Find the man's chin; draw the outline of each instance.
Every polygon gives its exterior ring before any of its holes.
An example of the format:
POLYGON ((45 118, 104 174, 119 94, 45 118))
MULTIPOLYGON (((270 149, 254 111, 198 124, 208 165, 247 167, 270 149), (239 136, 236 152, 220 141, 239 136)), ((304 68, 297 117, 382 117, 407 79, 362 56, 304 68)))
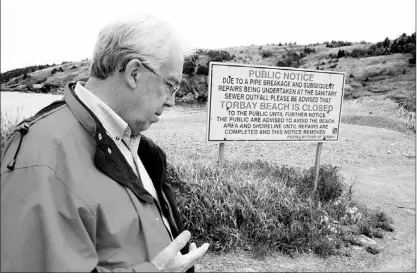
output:
POLYGON ((148 122, 141 124, 135 128, 133 129, 132 130, 132 134, 135 135, 140 135, 140 133, 147 130, 151 127, 152 123, 148 122))

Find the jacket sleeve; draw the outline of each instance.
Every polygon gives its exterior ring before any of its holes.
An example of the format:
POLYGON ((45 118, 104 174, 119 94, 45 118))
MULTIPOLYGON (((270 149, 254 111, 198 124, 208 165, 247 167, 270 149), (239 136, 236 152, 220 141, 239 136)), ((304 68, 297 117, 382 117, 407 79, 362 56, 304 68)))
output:
POLYGON ((54 170, 46 166, 33 166, 7 171, 1 174, 1 272, 8 271, 57 272, 61 271, 88 272, 94 271, 103 272, 118 272, 157 271, 152 263, 144 263, 131 268, 107 269, 98 265, 98 255, 95 248, 96 228, 96 219, 93 208, 89 207, 79 198, 61 181, 56 176, 54 170))

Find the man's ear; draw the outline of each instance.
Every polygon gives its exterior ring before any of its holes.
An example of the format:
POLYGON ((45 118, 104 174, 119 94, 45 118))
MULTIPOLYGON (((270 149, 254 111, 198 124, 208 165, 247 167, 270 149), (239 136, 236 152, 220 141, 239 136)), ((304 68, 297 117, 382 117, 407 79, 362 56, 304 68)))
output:
POLYGON ((132 59, 132 60, 128 62, 124 71, 123 72, 128 85, 133 89, 134 89, 137 87, 138 81, 138 75, 140 72, 140 68, 142 64, 140 60, 136 59, 132 59))

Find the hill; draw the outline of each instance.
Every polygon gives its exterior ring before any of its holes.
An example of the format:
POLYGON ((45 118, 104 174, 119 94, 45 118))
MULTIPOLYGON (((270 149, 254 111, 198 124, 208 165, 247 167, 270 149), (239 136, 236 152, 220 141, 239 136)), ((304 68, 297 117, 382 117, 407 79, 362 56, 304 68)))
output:
MULTIPOLYGON (((415 32, 410 36, 403 34, 391 42, 387 37, 384 41, 373 44, 364 42, 356 43, 337 41, 326 42, 321 44, 300 45, 292 44, 281 44, 255 45, 226 48, 220 50, 198 49, 196 54, 186 60, 184 65, 182 87, 176 96, 178 101, 206 101, 208 84, 207 78, 209 61, 216 61, 247 64, 255 64, 332 71, 346 72, 345 99, 356 99, 369 96, 382 96, 393 100, 408 111, 415 112, 416 108, 415 32)), ((29 67, 25 69, 18 69, 1 74, 1 91, 10 91, 48 93, 57 94, 61 93, 65 84, 72 81, 86 81, 89 76, 88 72, 89 60, 84 60, 80 62, 64 62, 59 65, 29 67), (21 73, 15 77, 11 76, 21 73)))

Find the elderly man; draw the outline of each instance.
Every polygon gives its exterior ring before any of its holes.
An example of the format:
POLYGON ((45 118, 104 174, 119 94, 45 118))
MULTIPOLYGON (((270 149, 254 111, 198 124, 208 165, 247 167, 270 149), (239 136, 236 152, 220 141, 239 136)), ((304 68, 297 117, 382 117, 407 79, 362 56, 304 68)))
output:
POLYGON ((2 154, 1 179, 1 271, 81 271, 85 272, 138 271, 180 271, 193 270, 193 266, 206 252, 208 243, 198 248, 194 243, 188 244, 191 234, 184 229, 174 195, 166 174, 166 155, 154 142, 140 134, 159 120, 165 106, 173 106, 182 76, 182 67, 186 51, 178 38, 167 24, 152 17, 146 17, 140 20, 115 23, 104 28, 100 33, 95 48, 90 70, 90 78, 85 84, 80 82, 66 85, 63 100, 55 102, 20 124, 2 154))

